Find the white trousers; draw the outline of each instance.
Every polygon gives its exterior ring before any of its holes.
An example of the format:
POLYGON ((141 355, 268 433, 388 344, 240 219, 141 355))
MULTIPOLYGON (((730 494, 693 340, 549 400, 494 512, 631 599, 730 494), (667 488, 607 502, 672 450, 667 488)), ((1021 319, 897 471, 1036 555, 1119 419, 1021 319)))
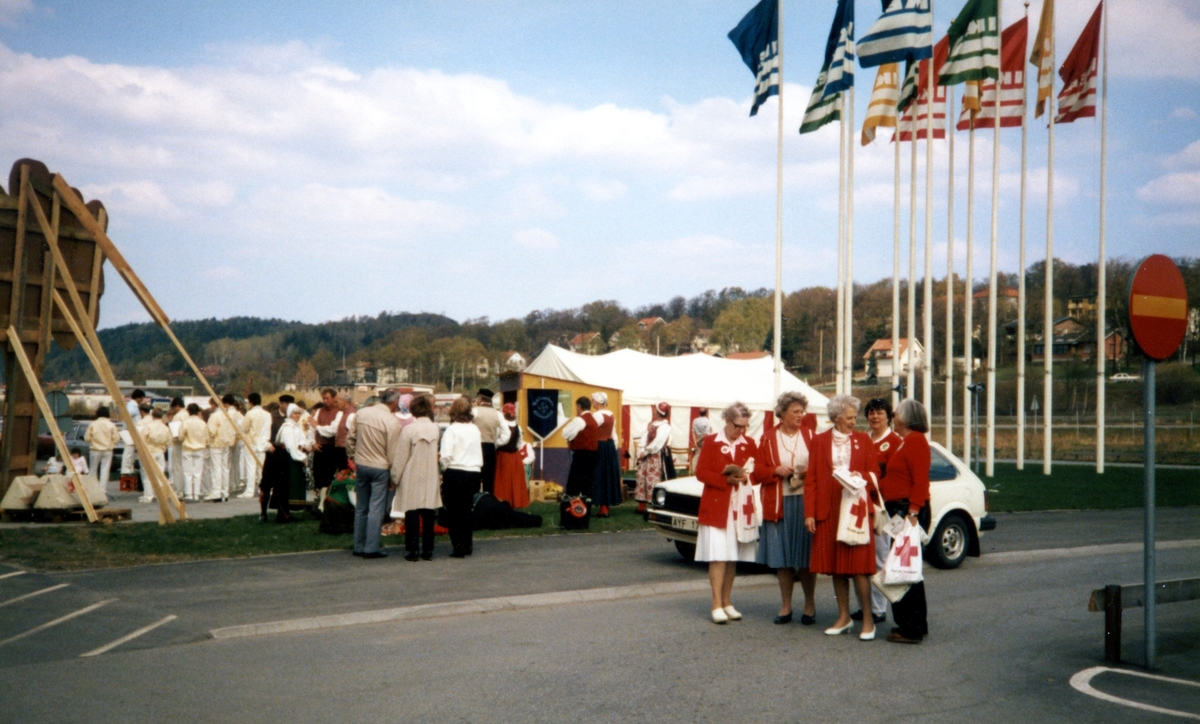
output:
MULTIPOLYGON (((149 465, 143 464, 141 468, 141 476, 143 491, 141 502, 150 502, 155 500, 154 489, 149 479, 148 469, 149 465)), ((160 471, 164 471, 166 466, 165 456, 164 453, 155 453, 153 456, 153 464, 157 465, 160 471)))
POLYGON ((205 465, 205 460, 208 456, 208 451, 205 449, 194 451, 183 450, 182 455, 182 470, 184 478, 184 494, 186 499, 195 499, 200 497, 202 481, 205 465))
POLYGON ((258 494, 258 490, 261 479, 261 469, 255 461, 256 456, 260 462, 264 460, 262 453, 251 454, 242 444, 239 454, 240 470, 241 477, 245 483, 245 488, 240 497, 247 498, 254 497, 258 494))
POLYGON ((170 450, 170 483, 177 495, 184 496, 185 483, 182 467, 182 457, 183 453, 181 443, 173 443, 170 450))
MULTIPOLYGON (((883 570, 892 540, 886 533, 882 534, 876 533, 874 537, 874 541, 876 556, 877 570, 883 570)), ((871 605, 872 613, 878 615, 886 615, 888 599, 875 587, 871 585, 871 605)))
POLYGON ((211 473, 211 489, 208 497, 212 499, 227 498, 229 494, 229 487, 230 467, 229 463, 230 447, 210 447, 209 452, 209 461, 211 473))
POLYGON ((102 486, 106 485, 109 479, 113 457, 113 450, 107 450, 105 451, 89 451, 89 468, 96 476, 102 486))
POLYGON ((138 460, 136 449, 135 445, 126 445, 123 452, 122 462, 120 472, 121 476, 130 476, 135 474, 135 464, 138 460))

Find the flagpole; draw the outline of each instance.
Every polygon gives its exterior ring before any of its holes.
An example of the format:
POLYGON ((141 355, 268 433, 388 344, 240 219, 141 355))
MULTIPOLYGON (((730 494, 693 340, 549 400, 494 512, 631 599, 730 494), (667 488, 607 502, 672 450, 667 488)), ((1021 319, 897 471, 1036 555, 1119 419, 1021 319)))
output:
POLYGON ((844 357, 845 367, 845 394, 852 394, 854 363, 853 350, 853 253, 854 231, 854 144, 853 132, 855 119, 854 112, 855 89, 852 84, 848 90, 848 109, 841 122, 845 133, 847 152, 846 225, 846 245, 845 316, 845 341, 846 349, 844 357))
POLYGON ((970 388, 973 381, 973 269, 974 252, 973 245, 974 221, 975 155, 975 113, 969 116, 969 125, 967 221, 965 286, 964 335, 963 430, 963 462, 969 466, 972 458, 971 439, 971 424, 972 400, 970 388))
MULTIPOLYGON (((923 309, 923 343, 925 351, 922 357, 922 401, 930 418, 932 414, 932 367, 931 360, 934 352, 932 315, 933 309, 932 269, 933 265, 932 248, 933 200, 933 120, 936 91, 934 83, 934 58, 932 53, 928 63, 927 82, 928 91, 926 121, 925 216, 923 309)), ((930 1, 930 11, 932 16, 934 2, 930 1)), ((916 119, 914 113, 914 129, 916 119)))
POLYGON ((1101 9, 1102 37, 1101 77, 1101 96, 1100 187, 1099 253, 1097 279, 1097 331, 1096 348, 1097 370, 1096 410, 1096 472, 1102 474, 1105 466, 1106 364, 1108 356, 1106 334, 1106 173, 1107 64, 1108 38, 1107 2, 1102 2, 1101 9))
MULTIPOLYGON (((899 334, 900 322, 900 255, 901 191, 900 186, 901 180, 901 147, 899 123, 898 117, 893 139, 894 151, 894 204, 892 306, 892 351, 891 355, 892 365, 892 406, 894 410, 899 404, 900 396, 897 389, 900 384, 899 334)), ((899 83, 899 72, 896 77, 899 83)))
MULTIPOLYGON (((994 100, 992 194, 989 285, 988 300, 988 341, 987 400, 986 477, 994 476, 995 415, 996 330, 997 318, 997 277, 999 190, 999 144, 1000 122, 1000 96, 1001 74, 998 66, 994 100)), ((998 41, 1002 36, 1001 5, 998 1, 996 20, 998 41)))
POLYGON ((947 254, 946 299, 946 326, 945 337, 946 341, 945 362, 945 412, 946 416, 945 445, 946 451, 953 451, 953 338, 954 250, 954 138, 956 129, 953 124, 954 96, 954 86, 949 86, 947 90, 946 122, 947 126, 949 164, 947 206, 947 223, 948 231, 947 254))
MULTIPOLYGON (((1026 313, 1026 197, 1027 175, 1027 102, 1028 88, 1027 79, 1024 74, 1024 48, 1022 54, 1022 68, 1021 165, 1019 239, 1018 313, 1017 322, 1017 376, 1016 399, 1017 428, 1016 445, 1016 470, 1024 470, 1025 444, 1025 391, 1026 369, 1025 355, 1026 313)), ((1024 1, 1026 23, 1028 18, 1029 0, 1024 1)))
MULTIPOLYGON (((919 106, 919 87, 913 102, 913 113, 910 125, 911 160, 910 193, 909 252, 908 286, 907 293, 907 319, 906 327, 907 337, 906 356, 908 361, 906 399, 915 398, 916 365, 913 356, 913 350, 917 339, 915 331, 916 325, 915 299, 916 263, 916 214, 917 192, 917 110, 919 106)), ((926 349, 922 355, 928 354, 926 349)))
MULTIPOLYGON (((1053 91, 1053 79, 1051 76, 1051 91, 1047 99, 1048 132, 1047 217, 1043 328, 1043 394, 1044 400, 1043 423, 1043 475, 1050 476, 1052 469, 1053 372, 1053 293, 1054 271, 1053 245, 1054 191, 1054 153, 1055 95, 1053 91)), ((1051 43, 1050 58, 1050 68, 1055 67, 1055 52, 1053 21, 1049 33, 1051 43)))
MULTIPOLYGON (((839 189, 838 212, 838 267, 836 320, 837 330, 835 370, 836 383, 835 388, 838 395, 846 392, 843 373, 845 348, 845 291, 844 287, 845 273, 845 153, 846 140, 845 127, 844 122, 839 125, 839 189)), ((839 94, 838 101, 841 115, 845 116, 845 95, 839 94)))
POLYGON ((783 74, 783 0, 778 0, 777 9, 777 64, 778 68, 777 113, 777 177, 775 275, 773 352, 774 368, 774 395, 777 399, 781 391, 782 375, 781 341, 782 329, 782 269, 783 247, 782 214, 783 192, 783 96, 784 89, 783 74))

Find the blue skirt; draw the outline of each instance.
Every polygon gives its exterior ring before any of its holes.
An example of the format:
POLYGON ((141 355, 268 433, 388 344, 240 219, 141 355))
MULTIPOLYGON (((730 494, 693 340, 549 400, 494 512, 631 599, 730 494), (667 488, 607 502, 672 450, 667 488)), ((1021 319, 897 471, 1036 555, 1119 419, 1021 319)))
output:
POLYGON ((784 496, 784 518, 777 522, 765 521, 760 528, 756 562, 774 569, 786 568, 801 569, 808 569, 813 535, 804 527, 804 495, 784 496))
POLYGON ((611 439, 598 442, 597 459, 592 490, 592 499, 593 505, 614 507, 622 503, 621 486, 621 475, 619 461, 615 444, 611 439))

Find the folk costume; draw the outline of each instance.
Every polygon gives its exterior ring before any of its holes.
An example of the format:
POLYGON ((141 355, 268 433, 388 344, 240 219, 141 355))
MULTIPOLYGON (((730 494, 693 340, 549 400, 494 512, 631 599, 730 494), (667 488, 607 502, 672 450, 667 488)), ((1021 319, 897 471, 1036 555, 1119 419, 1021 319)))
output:
POLYGON ((84 434, 84 440, 89 446, 90 469, 94 471, 102 485, 107 484, 110 473, 114 448, 120 440, 119 432, 115 424, 107 417, 97 417, 87 428, 84 434))
POLYGON ((698 515, 699 526, 695 558, 696 562, 723 561, 754 562, 758 541, 742 542, 739 537, 739 525, 745 525, 747 513, 745 507, 737 505, 744 497, 739 485, 731 485, 723 471, 730 465, 736 465, 750 473, 749 486, 753 489, 755 481, 755 461, 758 451, 754 441, 744 434, 731 443, 722 430, 709 436, 704 440, 697 466, 696 476, 704 485, 698 515))
POLYGON ((262 468, 255 462, 255 458, 262 464, 271 439, 271 415, 258 404, 248 410, 242 421, 242 431, 254 446, 251 454, 243 448, 239 460, 241 468, 241 476, 245 483, 245 488, 239 497, 248 498, 257 496, 262 476, 262 468))
POLYGON ((592 498, 598 445, 598 428, 595 418, 587 411, 569 421, 563 429, 563 437, 568 440, 571 459, 565 493, 568 497, 579 496, 592 498))
POLYGON ((815 434, 809 427, 801 425, 794 436, 785 435, 782 425, 763 434, 756 467, 760 472, 762 484, 763 518, 756 561, 773 569, 787 568, 808 570, 813 539, 804 524, 805 482, 809 464, 810 451, 815 434), (781 466, 793 468, 794 474, 785 480, 774 473, 781 466))
MULTIPOLYGON (((622 486, 620 466, 615 439, 615 416, 608 408, 592 410, 591 414, 597 425, 597 456, 593 486, 593 502, 603 510, 620 504, 622 500, 622 486)), ((602 404, 607 404, 607 394, 602 392, 593 393, 593 399, 602 404)))
POLYGON ((283 445, 277 443, 279 432, 287 418, 286 412, 287 402, 271 414, 270 440, 273 449, 267 453, 262 474, 261 519, 266 522, 268 508, 275 508, 277 512, 276 523, 286 523, 291 521, 289 504, 290 494, 291 456, 283 445))
MULTIPOLYGON (((165 455, 166 449, 171 445, 171 433, 162 420, 147 416, 140 425, 139 430, 150 453, 154 464, 165 474, 166 462, 165 455)), ((142 460, 141 473, 143 492, 139 502, 151 502, 155 500, 154 489, 149 480, 148 464, 142 460)))
MULTIPOLYGON (((836 540, 840 513, 843 487, 834 477, 833 470, 838 469, 860 474, 867 483, 868 490, 874 489, 878 471, 874 446, 866 433, 855 431, 845 435, 832 428, 815 436, 810 450, 809 467, 806 479, 805 517, 817 520, 810 559, 809 570, 814 573, 843 576, 860 575, 874 575, 876 568, 873 534, 868 524, 869 541, 864 545, 850 546, 836 540)), ((868 493, 865 515, 869 521, 874 509, 874 495, 868 493)))
MULTIPOLYGON (((665 479, 662 451, 668 449, 671 435, 670 419, 655 419, 650 422, 641 440, 636 479, 635 498, 639 503, 649 503, 654 487, 665 479)), ((669 414, 669 406, 660 402, 656 409, 662 410, 665 406, 665 413, 669 414)))
POLYGON ((315 441, 319 447, 314 451, 313 464, 314 486, 318 491, 329 488, 334 477, 339 471, 348 468, 348 458, 345 446, 346 434, 342 432, 346 426, 349 410, 331 406, 323 406, 312 419, 315 424, 315 441))
MULTIPOLYGON (((507 502, 515 509, 526 508, 530 502, 525 476, 522 450, 523 444, 523 436, 518 422, 505 420, 508 431, 508 439, 504 444, 496 446, 496 467, 494 487, 494 495, 499 500, 507 502)), ((515 406, 510 403, 504 406, 504 411, 515 415, 515 406)))
POLYGON ((183 473, 182 459, 183 455, 182 444, 182 430, 183 422, 187 420, 190 415, 185 408, 180 407, 170 414, 171 415, 168 426, 172 433, 172 442, 169 455, 169 481, 178 496, 183 498, 185 489, 185 477, 183 473))
MULTIPOLYGON (((496 453, 497 447, 507 442, 508 426, 496 409, 490 403, 485 405, 473 408, 473 422, 479 430, 483 462, 481 473, 483 490, 489 493, 493 492, 496 472, 496 453)), ((479 396, 490 401, 494 395, 490 389, 480 389, 479 396)))
POLYGON ((211 487, 207 500, 227 500, 229 495, 230 451, 236 441, 236 433, 232 424, 218 408, 212 412, 207 423, 209 448, 209 457, 206 465, 210 471, 211 487))
POLYGON ((182 423, 180 434, 182 449, 182 470, 184 478, 184 500, 193 501, 200 499, 208 444, 208 428, 200 415, 189 415, 182 423))
MULTIPOLYGON (((880 482, 880 491, 889 514, 905 516, 916 513, 919 523, 927 532, 931 523, 929 496, 931 454, 928 441, 924 433, 913 431, 904 436, 902 443, 892 456, 888 466, 888 473, 880 482)), ((906 639, 919 640, 928 634, 927 607, 924 585, 922 581, 912 585, 904 597, 892 605, 893 617, 897 625, 899 634, 906 639)))

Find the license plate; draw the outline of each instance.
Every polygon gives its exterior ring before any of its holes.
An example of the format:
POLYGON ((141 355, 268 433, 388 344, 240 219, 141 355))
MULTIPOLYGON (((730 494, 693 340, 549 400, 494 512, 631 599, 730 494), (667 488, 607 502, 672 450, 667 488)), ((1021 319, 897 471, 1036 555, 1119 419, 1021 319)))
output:
POLYGON ((693 519, 683 518, 675 518, 674 523, 675 527, 692 532, 698 531, 698 521, 693 519))

